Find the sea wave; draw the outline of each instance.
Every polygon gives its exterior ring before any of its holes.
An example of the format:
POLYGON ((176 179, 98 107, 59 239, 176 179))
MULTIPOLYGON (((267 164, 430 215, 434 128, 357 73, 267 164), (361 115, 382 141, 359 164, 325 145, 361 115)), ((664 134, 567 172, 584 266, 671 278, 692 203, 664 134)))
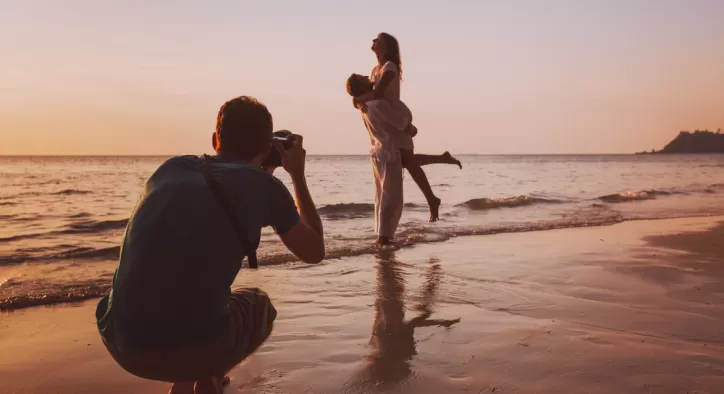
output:
POLYGON ((338 204, 332 204, 323 206, 318 209, 318 213, 328 218, 344 219, 348 219, 360 217, 366 217, 370 215, 374 212, 374 204, 366 203, 342 203, 338 204))
POLYGON ((118 220, 89 221, 70 224, 67 228, 58 232, 60 234, 94 233, 104 231, 124 229, 127 225, 129 219, 120 219, 118 220))
MULTIPOLYGON (((673 213, 669 215, 625 217, 614 211, 609 215, 605 215, 590 217, 578 217, 558 219, 528 223, 510 224, 504 224, 491 226, 479 225, 445 227, 425 225, 411 226, 401 230, 396 236, 396 248, 404 248, 413 246, 418 244, 443 242, 457 237, 494 235, 499 234, 533 232, 576 228, 608 226, 628 221, 643 220, 658 220, 688 217, 692 218, 699 217, 712 216, 707 213, 685 215, 673 213)), ((375 236, 333 239, 328 241, 325 261, 348 257, 377 253, 380 249, 374 242, 375 236)), ((275 265, 298 262, 298 258, 286 251, 269 253, 260 250, 259 257, 259 265, 275 265)))
MULTIPOLYGON (((125 229, 129 219, 120 219, 116 220, 88 221, 73 223, 60 230, 22 234, 4 237, 0 237, 0 243, 29 239, 58 236, 80 234, 90 234, 108 231, 125 229)), ((30 221, 37 220, 40 218, 34 217, 28 218, 16 217, 8 219, 14 221, 30 221)), ((89 215, 81 214, 70 215, 70 218, 81 218, 89 215)))
POLYGON ((0 195, 0 201, 9 200, 20 197, 23 197, 36 196, 40 194, 37 192, 20 192, 22 193, 7 195, 0 195))
POLYGON ((118 260, 120 253, 120 246, 102 248, 76 247, 69 250, 58 252, 50 250, 46 253, 27 253, 30 252, 38 252, 37 250, 25 249, 16 250, 15 254, 5 257, 0 257, 0 266, 6 265, 19 264, 31 262, 40 262, 64 260, 118 260))
MULTIPOLYGON (((36 179, 36 176, 28 176, 25 174, 21 173, 14 176, 23 180, 21 182, 11 183, 6 186, 13 187, 26 187, 30 186, 34 187, 43 186, 51 184, 59 184, 63 181, 59 180, 51 180, 34 183, 35 182, 29 182, 29 180, 36 179)), ((7 177, 7 174, 3 175, 7 177)))
MULTIPOLYGON (((21 240, 27 239, 36 238, 52 234, 52 232, 47 232, 45 233, 39 233, 21 234, 12 236, 4 237, 0 237, 0 243, 2 243, 21 240)), ((12 219, 15 220, 17 219, 12 219)))
POLYGON ((80 195, 89 194, 92 192, 84 190, 68 189, 52 193, 50 194, 55 195, 80 195))
MULTIPOLYGON (((5 297, 0 296, 0 311, 20 309, 35 306, 74 302, 80 301, 91 298, 98 298, 108 294, 112 283, 108 280, 92 280, 90 281, 67 283, 49 283, 44 285, 45 291, 17 295, 9 292, 12 295, 5 297)), ((22 286, 22 282, 18 281, 10 286, 22 286)))
POLYGON ((649 200, 655 199, 660 196, 668 196, 676 194, 683 194, 683 192, 658 190, 642 190, 640 191, 616 193, 598 197, 597 199, 609 203, 618 203, 638 201, 649 200))
POLYGON ((74 219, 84 218, 92 216, 90 213, 86 212, 81 212, 74 214, 67 217, 74 219))
POLYGON ((471 210, 485 210, 501 208, 512 208, 532 205, 537 204, 554 204, 563 203, 562 200, 539 198, 530 196, 522 195, 521 196, 498 198, 494 199, 486 198, 471 199, 457 206, 469 208, 471 210))
MULTIPOLYGON (((333 204, 321 206, 318 210, 319 214, 330 220, 336 220, 362 218, 371 216, 374 212, 374 204, 370 203, 341 203, 337 204, 333 204)), ((413 203, 405 203, 403 207, 410 209, 422 209, 426 207, 413 203)))
MULTIPOLYGON (((9 200, 19 198, 23 198, 39 196, 46 195, 59 196, 78 195, 82 195, 91 194, 91 191, 74 189, 65 189, 60 191, 50 192, 39 192, 35 191, 29 192, 23 192, 15 194, 5 195, 0 195, 0 200, 9 200)), ((37 185, 31 185, 34 186, 39 186, 37 185)))

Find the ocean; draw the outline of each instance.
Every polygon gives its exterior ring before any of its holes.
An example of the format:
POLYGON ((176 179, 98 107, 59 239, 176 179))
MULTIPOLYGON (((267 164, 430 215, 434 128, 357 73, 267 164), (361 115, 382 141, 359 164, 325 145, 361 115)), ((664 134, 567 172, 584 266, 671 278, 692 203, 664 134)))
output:
MULTIPOLYGON (((405 177, 405 210, 398 233, 398 242, 402 248, 421 243, 443 242, 453 237, 609 225, 624 221, 724 215, 724 155, 598 155, 520 156, 460 156, 464 169, 446 164, 424 167, 434 191, 442 199, 441 222, 427 224, 428 213, 423 196, 409 176, 405 177)), ((72 301, 98 296, 108 291, 119 253, 119 245, 129 216, 147 179, 167 157, 0 157, 0 310, 72 301)), ((308 158, 307 171, 311 192, 324 221, 329 260, 348 256, 374 253, 373 213, 374 187, 371 167, 367 156, 314 156, 308 158)), ((265 265, 283 269, 289 264, 297 264, 270 230, 263 233, 259 254, 261 270, 265 265)), ((281 169, 276 175, 290 186, 289 179, 281 169)))

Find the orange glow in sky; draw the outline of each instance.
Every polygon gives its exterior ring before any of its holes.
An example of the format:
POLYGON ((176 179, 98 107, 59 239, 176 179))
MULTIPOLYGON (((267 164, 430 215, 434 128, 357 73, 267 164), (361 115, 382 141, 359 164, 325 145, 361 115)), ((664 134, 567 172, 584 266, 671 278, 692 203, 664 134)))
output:
POLYGON ((304 134, 310 154, 365 154, 368 150, 366 131, 343 86, 351 72, 368 73, 376 62, 369 45, 378 32, 387 31, 400 39, 405 77, 401 97, 412 110, 420 132, 416 138, 417 152, 437 152, 442 148, 457 153, 624 153, 661 147, 683 129, 724 128, 724 1, 712 0, 612 1, 536 0, 430 3, 415 1, 342 2, 338 1, 190 1, 128 2, 7 0, 0 7, 0 154, 195 154, 209 151, 217 108, 229 98, 244 94, 256 96, 270 107, 276 126, 304 134))

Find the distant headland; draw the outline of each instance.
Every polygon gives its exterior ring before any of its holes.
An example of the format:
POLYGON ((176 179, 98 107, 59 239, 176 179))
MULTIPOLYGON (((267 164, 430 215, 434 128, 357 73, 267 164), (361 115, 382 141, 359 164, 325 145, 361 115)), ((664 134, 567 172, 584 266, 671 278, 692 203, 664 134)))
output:
POLYGON ((715 132, 704 130, 696 130, 693 132, 685 131, 681 131, 678 136, 671 141, 661 150, 654 150, 643 152, 637 152, 637 154, 683 154, 706 153, 724 153, 724 136, 720 128, 715 132))

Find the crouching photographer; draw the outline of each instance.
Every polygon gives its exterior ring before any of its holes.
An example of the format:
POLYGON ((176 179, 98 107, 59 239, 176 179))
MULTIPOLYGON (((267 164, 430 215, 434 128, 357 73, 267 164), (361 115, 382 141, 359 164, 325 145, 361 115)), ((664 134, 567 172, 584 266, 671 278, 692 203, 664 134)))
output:
POLYGON ((305 153, 301 137, 287 132, 273 134, 272 116, 266 107, 254 98, 243 96, 228 101, 220 108, 212 144, 217 156, 182 156, 171 158, 159 167, 147 182, 139 202, 131 216, 122 242, 120 262, 114 276, 111 293, 99 302, 96 313, 98 328, 108 350, 122 368, 138 377, 174 383, 170 393, 220 393, 227 372, 258 348, 269 337, 276 314, 268 296, 260 289, 240 289, 231 291, 231 286, 241 267, 242 260, 247 256, 250 267, 256 267, 256 252, 262 227, 272 226, 288 249, 304 262, 319 263, 325 254, 322 223, 308 189, 305 178, 305 153), (283 183, 271 174, 280 165, 289 173, 294 186, 295 200, 283 183))

